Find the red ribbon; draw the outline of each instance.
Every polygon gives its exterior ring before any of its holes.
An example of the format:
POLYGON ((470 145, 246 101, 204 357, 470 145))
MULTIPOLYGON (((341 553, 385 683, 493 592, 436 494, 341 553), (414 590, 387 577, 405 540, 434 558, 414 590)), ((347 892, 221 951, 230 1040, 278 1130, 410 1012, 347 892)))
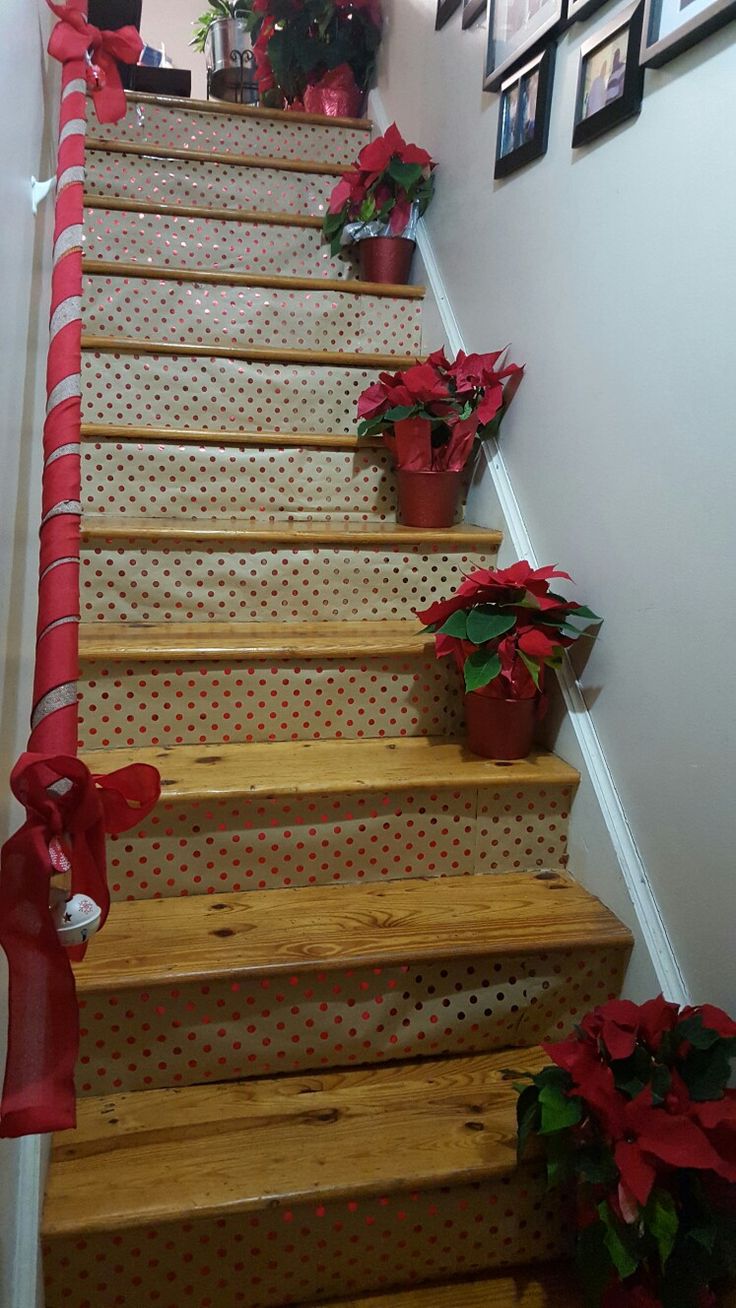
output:
POLYGON ((7 956, 9 975, 8 1047, 0 1124, 0 1137, 62 1130, 75 1124, 74 1072, 79 1044, 78 1010, 69 954, 59 940, 49 909, 50 885, 60 847, 68 852, 71 868, 71 894, 86 894, 101 906, 103 924, 110 906, 106 874, 105 835, 127 831, 150 812, 160 796, 160 781, 156 769, 144 764, 131 765, 103 777, 93 776, 82 761, 74 757, 25 753, 10 775, 12 792, 26 809, 26 823, 3 846, 0 857, 0 945, 7 956))
POLYGON ((86 76, 98 119, 102 123, 114 123, 124 117, 126 112, 126 100, 116 60, 136 65, 143 48, 143 42, 136 28, 131 25, 115 30, 102 30, 87 22, 84 16, 68 4, 64 5, 47 0, 48 5, 61 21, 53 28, 47 51, 62 63, 75 59, 84 59, 89 52, 90 60, 86 66, 86 76))

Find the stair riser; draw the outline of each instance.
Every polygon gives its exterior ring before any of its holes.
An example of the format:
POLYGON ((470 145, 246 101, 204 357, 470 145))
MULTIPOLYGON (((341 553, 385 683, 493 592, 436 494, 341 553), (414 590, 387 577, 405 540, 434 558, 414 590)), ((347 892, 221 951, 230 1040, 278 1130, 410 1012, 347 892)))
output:
POLYGON ((328 164, 351 164, 371 136, 366 130, 316 125, 225 113, 209 113, 200 109, 167 107, 148 103, 130 103, 125 118, 115 124, 100 124, 93 118, 90 132, 98 139, 204 151, 307 160, 328 164))
POLYGON ((102 260, 149 263, 154 265, 269 275, 333 278, 349 278, 356 275, 353 261, 342 257, 332 257, 320 231, 296 226, 226 222, 218 218, 209 219, 87 208, 85 220, 85 257, 102 260))
POLYGON ((98 993, 84 992, 80 997, 81 1040, 76 1089, 83 1095, 161 1088, 451 1054, 479 1053, 538 1043, 568 1030, 587 1010, 618 993, 623 974, 624 953, 587 946, 558 953, 426 962, 401 965, 343 968, 325 973, 290 971, 279 977, 228 978, 98 993))
POLYGON ((355 435, 358 397, 377 378, 377 369, 250 362, 220 358, 100 353, 85 349, 82 354, 83 420, 90 423, 121 423, 167 428, 283 432, 321 431, 355 435))
POLYGON ((567 1247, 568 1215, 557 1194, 548 1192, 540 1166, 528 1166, 511 1175, 482 1182, 372 1197, 363 1196, 261 1212, 47 1241, 45 1253, 46 1308, 183 1308, 271 1308, 426 1281, 555 1258, 567 1247))
POLYGON ((312 621, 405 618, 456 586, 463 575, 475 566, 492 566, 494 557, 428 550, 423 546, 342 548, 324 547, 283 548, 224 543, 114 541, 109 545, 91 542, 82 548, 81 609, 83 620, 172 621, 312 621))
POLYGON ((146 201, 159 201, 215 208, 227 207, 273 212, 323 216, 331 193, 338 180, 336 176, 191 160, 163 159, 88 150, 86 158, 86 188, 89 193, 146 201))
POLYGON ((255 289, 233 286, 137 278, 90 276, 84 280, 83 314, 86 332, 95 335, 111 335, 175 341, 188 345, 247 346, 404 354, 418 354, 421 348, 420 301, 312 290, 255 289))
POLYGON ((165 802, 130 833, 108 839, 108 873, 113 900, 139 899, 390 880, 546 869, 563 870, 567 863, 567 832, 572 790, 567 784, 475 790, 458 784, 458 789, 341 795, 165 802))
POLYGON ((91 441, 84 445, 83 466, 84 509, 87 517, 110 513, 198 519, 237 516, 291 518, 322 518, 352 520, 394 520, 396 505, 395 477, 387 451, 377 449, 340 450, 224 446, 143 442, 91 441))
POLYGON ((188 743, 346 739, 410 736, 457 736, 461 730, 461 701, 458 674, 448 661, 439 662, 430 654, 420 658, 344 660, 301 660, 297 663, 192 662, 84 663, 80 683, 80 748, 132 746, 144 741, 149 746, 188 743))

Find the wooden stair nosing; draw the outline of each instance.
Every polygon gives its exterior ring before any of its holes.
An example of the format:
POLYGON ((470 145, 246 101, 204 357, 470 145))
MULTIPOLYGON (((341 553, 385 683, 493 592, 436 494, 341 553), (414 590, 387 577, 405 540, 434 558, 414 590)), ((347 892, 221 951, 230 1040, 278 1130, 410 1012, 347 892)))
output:
POLYGON ((83 273, 89 276, 124 277, 151 280, 166 280, 199 284, 210 284, 262 289, 291 290, 389 298, 421 300, 425 294, 424 286, 372 282, 350 279, 269 275, 131 262, 121 262, 83 258, 83 273))
POLYGON ((117 992, 162 986, 255 978, 476 958, 514 958, 529 954, 549 954, 578 949, 629 950, 631 934, 609 910, 568 876, 547 872, 400 880, 134 900, 115 903, 104 931, 74 973, 79 995, 117 992))
POLYGON ((42 1229, 45 1240, 175 1221, 217 1216, 450 1185, 507 1175, 517 1170, 514 1077, 541 1069, 547 1060, 541 1049, 533 1048, 502 1053, 256 1081, 126 1093, 79 1100, 77 1130, 59 1135, 54 1142, 42 1229))
POLYGON ((251 623, 208 623, 164 624, 107 622, 81 624, 79 630, 79 657, 86 662, 148 661, 153 660, 196 662, 229 660, 235 658, 249 661, 339 659, 346 662, 359 658, 400 658, 432 653, 435 637, 421 631, 417 622, 405 620, 367 622, 251 623))
POLYGON ((421 529, 390 522, 327 520, 254 519, 185 519, 137 516, 116 517, 100 514, 82 518, 81 532, 82 540, 104 539, 227 541, 277 545, 299 548, 319 545, 337 548, 360 549, 368 547, 426 545, 429 549, 446 548, 454 550, 472 549, 491 554, 497 552, 502 540, 502 532, 462 523, 450 528, 421 529))
POLYGON ((274 109, 258 106, 241 105, 233 102, 223 102, 215 100, 204 100, 125 90, 126 101, 137 103, 150 104, 160 107, 200 113, 236 115, 245 119, 264 119, 290 125, 297 123, 326 127, 367 131, 372 131, 372 120, 366 118, 336 117, 303 111, 274 109))
POLYGON ((103 749, 84 752, 84 759, 93 775, 132 763, 145 762, 159 769, 162 780, 162 802, 221 798, 432 791, 438 789, 515 787, 519 785, 577 787, 580 773, 553 755, 536 749, 524 760, 494 761, 472 754, 463 743, 435 737, 412 737, 190 745, 103 749))
POLYGON ((302 1308, 583 1308, 583 1296, 570 1268, 560 1264, 546 1264, 532 1267, 507 1269, 500 1273, 450 1282, 424 1284, 407 1290, 402 1289, 346 1299, 323 1301, 319 1304, 302 1305, 302 1308))
POLYGON ((164 201, 147 201, 101 194, 84 193, 84 207, 137 214, 197 218, 202 220, 229 221, 257 225, 289 226, 322 230, 323 220, 320 216, 266 211, 233 209, 226 207, 209 207, 200 205, 168 203, 164 201))
POLYGON ((211 430, 131 426, 131 427, 100 423, 81 423, 81 439, 91 441, 111 439, 117 441, 152 442, 159 444, 179 443, 236 445, 245 447, 308 448, 353 451, 385 448, 382 436, 366 437, 328 433, 296 433, 264 431, 260 432, 216 429, 211 430))
POLYGON ((173 146, 133 142, 112 138, 108 139, 89 136, 86 142, 86 151, 119 154, 137 157, 190 162, 201 162, 242 168, 265 169, 309 175, 341 177, 351 171, 351 166, 316 161, 253 155, 244 155, 219 151, 191 149, 173 146))
POLYGON ((153 340, 82 333, 81 349, 99 353, 131 354, 184 357, 201 357, 270 364, 289 364, 299 366, 401 371, 409 368, 422 361, 418 356, 354 352, 248 346, 240 347, 153 340))

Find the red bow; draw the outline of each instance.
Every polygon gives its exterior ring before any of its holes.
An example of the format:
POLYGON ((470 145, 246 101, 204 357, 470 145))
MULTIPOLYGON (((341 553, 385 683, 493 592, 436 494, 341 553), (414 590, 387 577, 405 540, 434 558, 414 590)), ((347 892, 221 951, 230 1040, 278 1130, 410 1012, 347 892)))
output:
POLYGON ((11 775, 12 792, 26 809, 26 822, 2 847, 0 870, 0 945, 7 956, 9 972, 8 1050, 0 1122, 0 1137, 64 1129, 75 1124, 74 1070, 78 1051, 78 1014, 74 982, 68 952, 60 942, 49 910, 50 879, 55 871, 51 849, 68 848, 71 865, 71 894, 86 894, 100 905, 104 924, 110 904, 106 876, 105 835, 126 831, 149 813, 160 796, 160 779, 155 768, 142 764, 125 767, 104 777, 93 776, 79 758, 26 753, 20 758, 11 775))
POLYGON ((90 88, 98 119, 102 123, 114 123, 125 117, 126 101, 116 60, 131 64, 137 63, 143 48, 143 42, 136 28, 131 25, 115 30, 102 30, 87 22, 82 13, 71 7, 70 3, 63 5, 47 0, 48 5, 61 21, 53 29, 48 46, 49 53, 61 62, 89 57, 86 69, 86 79, 90 88))

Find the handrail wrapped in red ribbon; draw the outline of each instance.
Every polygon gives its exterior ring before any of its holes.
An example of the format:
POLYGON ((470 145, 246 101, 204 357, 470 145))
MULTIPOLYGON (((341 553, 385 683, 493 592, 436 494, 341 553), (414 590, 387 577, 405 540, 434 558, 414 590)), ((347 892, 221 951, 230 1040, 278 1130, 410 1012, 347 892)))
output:
POLYGON ((90 896, 101 907, 103 924, 110 906, 106 874, 105 835, 126 832, 153 809, 160 795, 160 779, 155 767, 138 763, 103 776, 94 776, 82 761, 68 755, 23 754, 11 774, 12 791, 27 811, 25 824, 2 847, 0 870, 0 945, 7 956, 9 972, 9 1014, 7 1059, 0 1120, 0 1136, 6 1137, 64 1129, 75 1124, 74 1072, 79 1044, 78 1010, 69 954, 60 941, 49 909, 50 883, 58 862, 54 852, 60 846, 67 851, 71 869, 71 893, 90 896))
POLYGON ((83 14, 68 3, 64 5, 47 0, 50 8, 60 20, 53 30, 48 45, 49 53, 62 63, 75 59, 86 59, 86 77, 98 119, 102 123, 114 123, 124 117, 126 112, 126 100, 116 60, 131 64, 137 63, 143 48, 143 42, 137 29, 132 24, 116 30, 102 30, 87 22, 83 14))

